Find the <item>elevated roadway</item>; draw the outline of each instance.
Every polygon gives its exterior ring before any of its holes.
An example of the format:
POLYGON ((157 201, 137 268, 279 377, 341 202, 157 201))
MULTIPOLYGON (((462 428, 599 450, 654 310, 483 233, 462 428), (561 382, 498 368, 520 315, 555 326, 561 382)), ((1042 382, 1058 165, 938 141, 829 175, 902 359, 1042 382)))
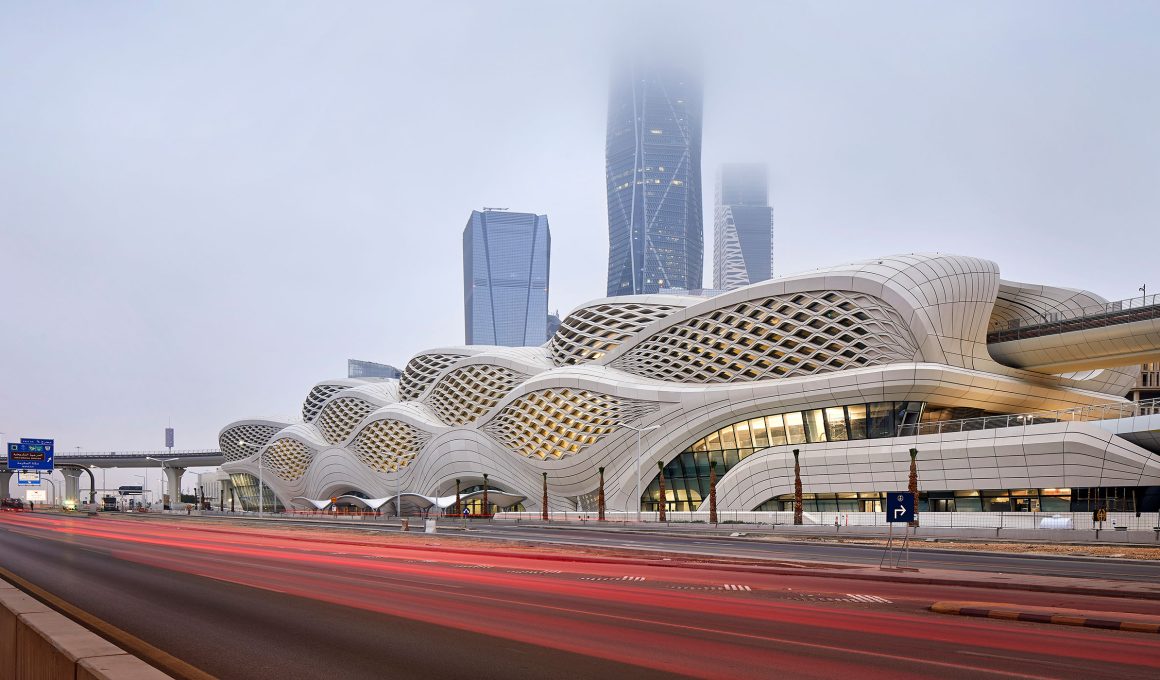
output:
POLYGON ((1130 365, 1160 360, 1160 305, 1155 295, 1145 298, 1121 301, 1094 308, 1086 308, 1061 317, 1038 319, 1029 324, 990 332, 987 337, 989 354, 997 361, 1008 366, 1044 373, 1059 374, 1130 365))

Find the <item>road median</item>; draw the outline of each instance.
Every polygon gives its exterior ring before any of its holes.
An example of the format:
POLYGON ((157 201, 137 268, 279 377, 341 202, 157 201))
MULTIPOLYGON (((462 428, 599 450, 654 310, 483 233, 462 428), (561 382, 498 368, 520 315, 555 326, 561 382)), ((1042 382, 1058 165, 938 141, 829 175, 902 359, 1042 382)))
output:
POLYGON ((943 614, 1049 624, 1123 631, 1160 634, 1160 617, 1128 613, 1078 610, 1070 609, 1033 607, 1003 603, 942 601, 931 604, 930 611, 943 614))

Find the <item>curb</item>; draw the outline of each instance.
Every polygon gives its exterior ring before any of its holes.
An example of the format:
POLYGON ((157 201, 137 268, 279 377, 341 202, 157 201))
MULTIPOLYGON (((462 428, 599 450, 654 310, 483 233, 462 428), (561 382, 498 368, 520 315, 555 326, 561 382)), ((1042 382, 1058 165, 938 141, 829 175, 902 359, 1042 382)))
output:
POLYGON ((1083 612, 1063 613, 1047 609, 1019 609, 1013 606, 990 605, 986 603, 936 602, 929 607, 931 611, 936 613, 965 616, 1095 628, 1124 631, 1160 634, 1160 622, 1114 618, 1096 618, 1083 612))
POLYGON ((139 659, 166 674, 178 680, 216 680, 213 676, 191 665, 123 630, 87 612, 25 579, 0 565, 0 580, 6 581, 57 613, 115 645, 128 654, 139 659))

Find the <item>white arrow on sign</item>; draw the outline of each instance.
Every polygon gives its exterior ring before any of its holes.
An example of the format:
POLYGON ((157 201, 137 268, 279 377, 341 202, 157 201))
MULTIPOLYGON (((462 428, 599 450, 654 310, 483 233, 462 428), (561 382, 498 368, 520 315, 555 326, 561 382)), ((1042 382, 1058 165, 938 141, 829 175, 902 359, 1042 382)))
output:
POLYGON ((903 508, 895 508, 894 510, 894 514, 896 518, 904 514, 906 514, 906 508, 902 507, 903 508))

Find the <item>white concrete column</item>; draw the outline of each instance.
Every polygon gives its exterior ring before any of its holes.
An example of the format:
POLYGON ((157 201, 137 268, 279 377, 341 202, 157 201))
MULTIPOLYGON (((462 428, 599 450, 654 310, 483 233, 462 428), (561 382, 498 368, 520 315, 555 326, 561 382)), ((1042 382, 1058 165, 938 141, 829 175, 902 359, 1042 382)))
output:
POLYGON ((165 471, 166 478, 170 499, 170 507, 174 510, 183 509, 184 505, 181 502, 181 482, 185 469, 176 467, 170 467, 166 466, 165 471))
POLYGON ((0 472, 0 498, 5 499, 10 497, 10 485, 12 477, 14 473, 10 471, 0 472))
POLYGON ((60 468, 60 471, 64 478, 65 482, 65 489, 63 499, 58 500, 58 504, 63 502, 63 500, 71 500, 79 505, 81 503, 80 488, 80 482, 81 470, 73 468, 60 468))

